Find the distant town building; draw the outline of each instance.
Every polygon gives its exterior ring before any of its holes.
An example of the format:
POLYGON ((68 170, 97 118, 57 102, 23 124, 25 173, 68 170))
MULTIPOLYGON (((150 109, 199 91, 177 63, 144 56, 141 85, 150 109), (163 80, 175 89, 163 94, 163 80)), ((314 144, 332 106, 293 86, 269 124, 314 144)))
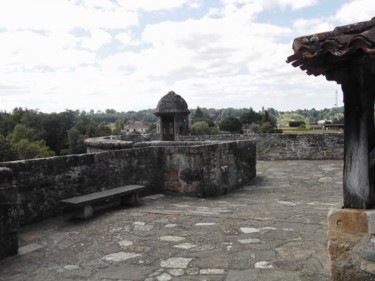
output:
POLYGON ((331 120, 320 120, 316 123, 319 125, 332 124, 333 121, 331 120))
POLYGON ((144 134, 145 133, 149 130, 150 127, 142 122, 140 121, 135 121, 134 124, 128 125, 124 127, 123 132, 125 132, 125 134, 136 133, 144 134))

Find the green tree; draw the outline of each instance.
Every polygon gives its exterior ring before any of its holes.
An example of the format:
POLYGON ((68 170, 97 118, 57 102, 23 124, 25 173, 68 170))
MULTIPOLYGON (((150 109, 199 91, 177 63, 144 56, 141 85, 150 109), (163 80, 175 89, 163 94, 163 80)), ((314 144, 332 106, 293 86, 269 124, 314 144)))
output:
POLYGON ((193 135, 205 135, 210 134, 210 128, 207 122, 203 121, 198 121, 191 125, 190 129, 190 133, 193 135))
POLYGON ((74 124, 77 118, 74 112, 70 110, 66 110, 65 112, 59 113, 53 113, 45 116, 42 122, 45 133, 43 138, 46 142, 46 145, 50 147, 58 155, 63 154, 69 146, 67 141, 68 137, 68 131, 74 124))
POLYGON ((115 127, 113 131, 113 134, 118 135, 120 135, 122 130, 123 130, 125 126, 124 122, 122 118, 118 118, 115 123, 115 127))
POLYGON ((15 160, 17 159, 17 157, 16 153, 7 138, 6 138, 2 135, 0 135, 0 162, 3 162, 15 160))
POLYGON ((14 148, 17 154, 19 159, 26 159, 37 158, 50 157, 55 155, 54 151, 53 151, 47 146, 46 145, 44 140, 34 141, 32 142, 27 139, 22 139, 17 143, 13 145, 14 148))
POLYGON ((49 148, 46 144, 44 140, 35 140, 35 130, 32 129, 23 124, 17 124, 12 132, 7 136, 7 140, 11 147, 11 151, 14 151, 17 159, 22 159, 37 158, 54 156, 55 155, 54 151, 49 148))
POLYGON ((228 131, 232 133, 238 133, 241 131, 242 127, 242 125, 240 121, 236 118, 231 117, 227 117, 221 121, 219 128, 223 131, 228 131))
POLYGON ((103 136, 108 135, 111 133, 104 125, 100 125, 92 119, 86 116, 81 116, 78 120, 74 125, 68 132, 68 150, 65 152, 72 154, 78 154, 86 152, 86 147, 83 141, 88 138, 103 136))
POLYGON ((21 140, 26 139, 30 141, 32 141, 34 137, 34 130, 31 128, 30 128, 23 124, 17 124, 11 133, 7 137, 10 143, 13 145, 21 141, 21 140))
POLYGON ((260 126, 261 125, 264 123, 270 123, 272 127, 276 127, 276 118, 274 118, 274 117, 270 115, 268 111, 265 111, 265 112, 260 122, 260 126))
POLYGON ((110 135, 112 134, 112 130, 111 129, 106 123, 103 122, 98 125, 98 129, 96 130, 98 130, 97 134, 100 136, 105 136, 110 135))
POLYGON ((74 127, 70 129, 68 133, 68 148, 69 146, 68 153, 71 154, 77 154, 84 153, 86 152, 86 148, 84 144, 85 136, 85 135, 81 133, 79 129, 75 127, 74 127))
POLYGON ((152 124, 151 124, 147 132, 147 133, 151 134, 156 133, 157 129, 157 127, 155 123, 154 123, 152 124))
POLYGON ((215 125, 214 123, 207 112, 206 108, 204 112, 200 107, 197 107, 197 109, 196 109, 193 117, 191 121, 192 126, 194 123, 201 122, 205 122, 207 123, 209 127, 214 127, 215 125))
POLYGON ((196 110, 195 111, 192 121, 192 123, 194 123, 194 119, 199 118, 203 118, 203 116, 204 118, 202 109, 198 106, 196 110))
POLYGON ((258 123, 260 122, 262 118, 261 114, 260 114, 256 112, 251 108, 246 112, 242 113, 239 119, 242 124, 247 124, 258 123))

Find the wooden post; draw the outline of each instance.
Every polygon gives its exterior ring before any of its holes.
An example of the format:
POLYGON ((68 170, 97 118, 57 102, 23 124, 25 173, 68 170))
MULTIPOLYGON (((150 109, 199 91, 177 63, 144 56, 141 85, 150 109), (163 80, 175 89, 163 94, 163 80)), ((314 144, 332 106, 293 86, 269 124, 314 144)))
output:
POLYGON ((374 76, 366 69, 364 64, 361 64, 356 67, 350 68, 345 78, 341 77, 342 90, 344 94, 345 114, 345 125, 344 172, 343 186, 344 196, 344 208, 348 208, 369 209, 375 205, 374 179, 371 175, 371 165, 370 154, 374 147, 374 109, 375 83, 374 76))

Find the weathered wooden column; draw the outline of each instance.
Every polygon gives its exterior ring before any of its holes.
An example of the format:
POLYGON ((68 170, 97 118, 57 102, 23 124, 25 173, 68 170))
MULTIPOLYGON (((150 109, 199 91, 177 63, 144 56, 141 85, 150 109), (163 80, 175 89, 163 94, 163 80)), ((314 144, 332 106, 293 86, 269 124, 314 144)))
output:
POLYGON ((331 264, 331 271, 332 279, 336 281, 349 281, 375 280, 375 244, 375 209, 375 174, 375 135, 374 112, 375 86, 375 17, 370 21, 338 27, 332 31, 296 38, 293 44, 294 53, 287 61, 307 72, 308 75, 323 75, 330 81, 335 81, 341 85, 344 97, 344 104, 345 110, 343 191, 344 207, 331 209, 328 215, 328 248, 331 264))
POLYGON ((335 81, 341 85, 343 91, 344 99, 345 124, 344 137, 345 141, 344 154, 343 193, 344 199, 344 208, 367 209, 374 207, 375 203, 375 190, 372 165, 375 159, 371 160, 375 155, 375 140, 374 109, 375 87, 375 64, 372 63, 371 57, 366 57, 358 60, 354 60, 344 68, 334 70, 332 74, 326 73, 326 79, 335 81))

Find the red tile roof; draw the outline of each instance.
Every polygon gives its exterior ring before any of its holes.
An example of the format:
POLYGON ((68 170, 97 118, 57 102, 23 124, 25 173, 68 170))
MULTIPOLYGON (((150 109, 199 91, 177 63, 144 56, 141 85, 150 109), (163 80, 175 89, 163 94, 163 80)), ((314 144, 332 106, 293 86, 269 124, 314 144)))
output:
POLYGON ((332 70, 339 67, 345 67, 345 64, 354 59, 368 55, 374 59, 375 57, 375 16, 372 20, 338 27, 336 27, 333 31, 320 33, 296 38, 293 43, 294 54, 287 58, 287 62, 306 71, 308 75, 323 75, 332 70))

